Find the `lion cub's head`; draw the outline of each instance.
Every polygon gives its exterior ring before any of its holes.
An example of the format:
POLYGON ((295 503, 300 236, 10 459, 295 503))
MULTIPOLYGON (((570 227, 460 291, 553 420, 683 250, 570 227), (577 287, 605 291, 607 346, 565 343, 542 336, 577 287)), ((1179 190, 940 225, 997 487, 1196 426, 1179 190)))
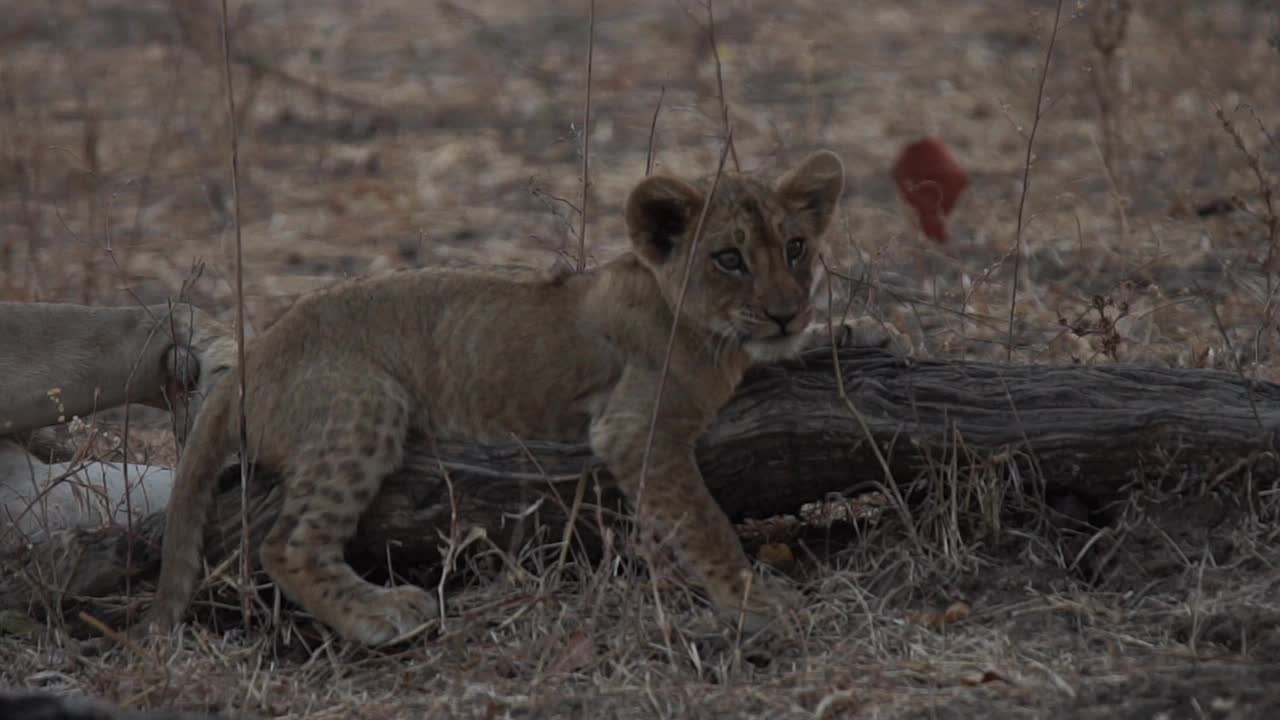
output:
POLYGON ((626 220, 634 252, 655 273, 669 306, 676 307, 690 254, 694 250, 682 312, 685 320, 738 344, 756 360, 770 360, 792 355, 800 349, 802 334, 814 316, 813 300, 823 274, 819 255, 825 248, 823 238, 844 188, 844 170, 840 158, 829 150, 814 153, 771 186, 754 178, 723 174, 710 203, 701 238, 693 248, 694 232, 712 182, 709 177, 693 185, 671 177, 652 176, 639 183, 627 197, 626 220))

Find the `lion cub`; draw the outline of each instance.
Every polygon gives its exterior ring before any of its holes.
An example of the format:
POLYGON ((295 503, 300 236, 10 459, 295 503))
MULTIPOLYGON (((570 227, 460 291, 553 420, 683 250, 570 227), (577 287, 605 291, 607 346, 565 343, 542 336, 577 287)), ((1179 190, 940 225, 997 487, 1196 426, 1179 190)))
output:
MULTIPOLYGON (((261 564, 283 593, 348 639, 378 645, 412 629, 439 611, 430 594, 415 586, 378 587, 360 578, 344 560, 344 547, 386 475, 400 464, 410 430, 487 441, 520 438, 571 441, 585 437, 633 501, 642 524, 673 539, 676 554, 694 572, 718 609, 745 613, 756 627, 793 602, 791 592, 755 585, 745 608, 741 608, 751 567, 732 526, 705 486, 694 458, 693 445, 732 394, 752 360, 773 360, 798 353, 813 315, 823 238, 844 188, 844 167, 836 154, 821 150, 771 185, 746 176, 724 175, 710 199, 711 177, 692 183, 656 175, 636 184, 624 206, 631 251, 589 273, 530 280, 456 270, 426 269, 346 282, 302 298, 249 347, 245 362, 247 439, 250 458, 282 471, 285 494, 283 509, 260 549, 261 564), (641 469, 660 376, 687 267, 688 276, 641 494, 641 469), (704 232, 694 247, 694 229, 707 202, 704 232)), ((164 536, 162 573, 147 622, 160 630, 180 622, 199 578, 203 535, 219 470, 238 439, 238 376, 220 382, 206 400, 178 468, 164 536)))

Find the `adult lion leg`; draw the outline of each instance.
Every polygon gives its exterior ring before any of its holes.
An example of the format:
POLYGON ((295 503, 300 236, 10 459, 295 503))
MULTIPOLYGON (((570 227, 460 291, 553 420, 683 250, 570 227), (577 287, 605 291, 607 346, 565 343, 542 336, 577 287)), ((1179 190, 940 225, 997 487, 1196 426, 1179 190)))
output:
POLYGON ((96 527, 106 524, 127 525, 131 518, 135 522, 148 514, 165 508, 170 496, 173 480, 173 469, 160 466, 103 462, 46 463, 15 442, 0 437, 0 543, 16 538, 31 540, 45 537, 47 533, 71 527, 96 527))
POLYGON ((224 326, 188 304, 139 306, 125 307, 96 307, 71 304, 2 302, 0 310, 0 420, 0 435, 23 432, 133 402, 164 408, 183 401, 187 390, 204 389, 221 375, 216 370, 234 363, 234 345, 224 326))
POLYGON ((132 402, 173 409, 179 442, 183 440, 205 394, 235 364, 235 345, 228 328, 189 304, 118 307, 96 307, 72 304, 0 302, 0 449, 0 537, 12 531, 30 537, 70 526, 125 522, 129 511, 136 517, 166 507, 174 473, 169 468, 105 462, 47 464, 2 436, 36 429, 132 402))

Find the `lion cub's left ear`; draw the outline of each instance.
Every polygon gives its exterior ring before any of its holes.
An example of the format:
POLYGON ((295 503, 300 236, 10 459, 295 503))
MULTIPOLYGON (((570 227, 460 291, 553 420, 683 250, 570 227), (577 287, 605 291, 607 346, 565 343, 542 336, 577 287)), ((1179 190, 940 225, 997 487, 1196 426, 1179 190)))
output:
POLYGON ((839 157, 831 151, 821 150, 810 155, 797 167, 784 175, 777 183, 776 191, 786 207, 812 227, 814 237, 822 235, 831 223, 836 206, 844 188, 844 167, 839 157))

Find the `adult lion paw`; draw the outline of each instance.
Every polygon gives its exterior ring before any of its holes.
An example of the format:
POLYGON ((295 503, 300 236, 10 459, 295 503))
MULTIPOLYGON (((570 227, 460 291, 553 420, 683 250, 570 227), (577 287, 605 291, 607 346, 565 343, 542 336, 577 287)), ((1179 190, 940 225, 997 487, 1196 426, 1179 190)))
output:
POLYGON ((869 316, 862 316, 843 322, 837 329, 837 347, 873 347, 910 353, 913 349, 909 338, 893 325, 869 316))
POLYGON ((808 328, 809 338, 806 349, 829 347, 833 342, 836 348, 857 347, 872 347, 909 354, 915 352, 910 339, 891 324, 868 316, 861 316, 836 324, 831 329, 824 323, 816 323, 808 328))

